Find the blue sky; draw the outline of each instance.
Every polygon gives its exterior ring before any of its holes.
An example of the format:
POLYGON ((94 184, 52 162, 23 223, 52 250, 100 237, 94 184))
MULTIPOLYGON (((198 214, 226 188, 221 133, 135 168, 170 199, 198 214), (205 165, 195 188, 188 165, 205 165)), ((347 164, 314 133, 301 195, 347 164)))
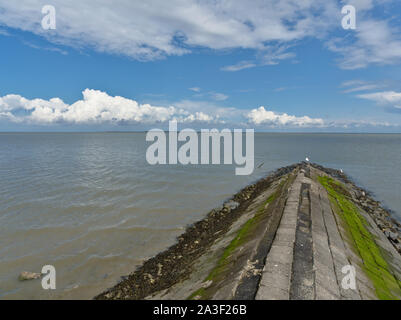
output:
POLYGON ((399 1, 381 0, 330 1, 256 0, 250 4, 245 1, 155 1, 105 1, 45 1, 35 0, 14 2, 0 0, 0 131, 68 131, 141 130, 166 126, 169 120, 177 119, 183 127, 244 127, 264 131, 308 131, 401 132, 401 5, 399 1), (341 8, 350 3, 356 8, 356 30, 343 30, 341 8), (45 30, 42 26, 42 7, 50 3, 56 10, 56 30, 45 30))

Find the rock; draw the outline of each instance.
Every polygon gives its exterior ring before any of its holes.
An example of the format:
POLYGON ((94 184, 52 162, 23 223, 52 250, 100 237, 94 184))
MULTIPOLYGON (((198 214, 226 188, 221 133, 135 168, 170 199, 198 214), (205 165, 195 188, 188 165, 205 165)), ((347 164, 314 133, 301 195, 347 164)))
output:
POLYGON ((353 192, 355 192, 355 197, 359 200, 365 196, 363 192, 357 189, 353 192))
POLYGON ((380 228, 383 232, 384 228, 382 221, 378 218, 376 218, 374 219, 376 224, 379 228, 379 230, 380 228))
POLYGON ((378 208, 374 210, 374 214, 379 217, 379 215, 380 217, 383 213, 382 209, 378 208))
POLYGON ((391 218, 391 222, 397 226, 397 227, 401 228, 401 225, 398 221, 393 218, 391 218))
POLYGON ((230 212, 230 208, 225 206, 224 206, 222 210, 221 211, 222 213, 226 213, 230 212))
POLYGON ((224 205, 224 207, 229 209, 232 210, 236 209, 239 205, 239 203, 235 201, 231 200, 227 202, 224 205))
POLYGON ((211 286, 213 282, 212 280, 209 280, 207 281, 202 284, 202 288, 207 288, 211 286))
POLYGON ((36 273, 24 271, 19 275, 19 280, 21 281, 30 280, 39 279, 41 277, 41 273, 36 273))
POLYGON ((399 233, 392 232, 391 231, 389 236, 392 241, 397 242, 398 242, 399 235, 397 234, 399 233))
POLYGON ((212 218, 216 216, 217 212, 214 208, 210 213, 211 214, 209 214, 211 218, 212 216, 212 218))
POLYGON ((398 233, 396 233, 390 230, 386 229, 384 232, 385 236, 389 239, 395 242, 399 236, 398 233))

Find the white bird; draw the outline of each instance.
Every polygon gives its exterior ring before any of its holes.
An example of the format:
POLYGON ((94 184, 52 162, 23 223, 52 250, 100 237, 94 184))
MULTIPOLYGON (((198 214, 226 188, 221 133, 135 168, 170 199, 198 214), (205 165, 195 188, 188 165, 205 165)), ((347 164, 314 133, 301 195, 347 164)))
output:
POLYGON ((344 170, 340 169, 340 172, 343 173, 343 171, 344 170))
POLYGON ((305 159, 306 162, 309 162, 309 158, 307 156, 305 159))

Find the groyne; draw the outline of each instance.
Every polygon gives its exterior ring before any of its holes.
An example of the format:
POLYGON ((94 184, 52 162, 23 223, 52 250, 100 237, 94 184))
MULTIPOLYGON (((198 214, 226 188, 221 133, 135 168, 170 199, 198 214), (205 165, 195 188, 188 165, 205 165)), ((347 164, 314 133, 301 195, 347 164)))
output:
POLYGON ((358 187, 344 174, 340 171, 305 162, 279 169, 264 178, 240 191, 219 208, 212 210, 205 218, 189 227, 177 240, 176 244, 147 261, 131 274, 123 278, 120 283, 98 295, 94 299, 261 299, 307 300, 374 299, 401 299, 401 225, 365 190, 358 187))

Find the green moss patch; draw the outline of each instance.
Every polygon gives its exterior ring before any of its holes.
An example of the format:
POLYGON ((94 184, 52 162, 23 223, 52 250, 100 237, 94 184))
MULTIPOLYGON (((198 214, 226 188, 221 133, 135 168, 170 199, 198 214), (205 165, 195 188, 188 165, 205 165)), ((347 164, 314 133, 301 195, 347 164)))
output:
MULTIPOLYGON (((230 269, 230 267, 233 263, 231 257, 236 250, 245 243, 253 236, 255 228, 257 227, 259 223, 264 217, 264 213, 267 205, 274 201, 280 193, 285 182, 284 180, 277 188, 277 190, 264 201, 258 208, 254 216, 247 221, 238 231, 235 237, 231 242, 225 249, 223 253, 219 259, 216 265, 212 270, 204 281, 212 281, 212 283, 216 283, 225 277, 226 271, 230 269)), ((188 299, 193 299, 196 297, 200 299, 208 299, 209 297, 208 290, 204 288, 200 288, 189 296, 188 299)))
POLYGON ((376 243, 373 236, 368 229, 368 223, 364 217, 360 214, 357 207, 351 200, 348 192, 345 186, 329 177, 318 177, 319 182, 324 186, 327 191, 334 210, 340 217, 344 223, 347 231, 352 239, 353 245, 356 250, 359 254, 363 261, 363 268, 367 275, 371 280, 376 290, 376 293, 379 299, 388 300, 400 299, 401 295, 401 291, 398 280, 394 276, 379 247, 376 243))

